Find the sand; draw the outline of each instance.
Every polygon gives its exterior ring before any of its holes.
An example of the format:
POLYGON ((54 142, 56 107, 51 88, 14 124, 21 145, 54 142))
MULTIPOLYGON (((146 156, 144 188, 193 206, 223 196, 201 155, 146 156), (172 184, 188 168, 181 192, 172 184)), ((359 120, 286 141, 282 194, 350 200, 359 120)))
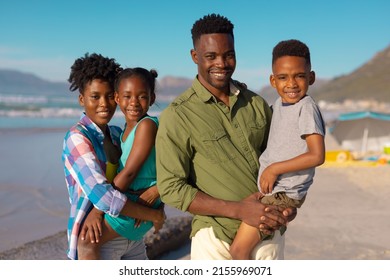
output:
MULTIPOLYGON (((318 167, 315 179, 305 203, 298 213, 297 217, 290 224, 286 233, 285 259, 290 260, 390 260, 390 241, 388 237, 390 232, 390 164, 380 166, 318 167)), ((64 252, 66 244, 66 237, 64 231, 47 238, 29 243, 21 247, 0 254, 0 259, 66 259, 64 252)), ((180 242, 174 242, 178 236, 167 235, 158 247, 162 250, 153 259, 189 259, 190 246, 187 238, 183 236, 187 234, 189 224, 187 224, 180 242)))
POLYGON ((345 167, 318 168, 314 183, 310 191, 306 201, 295 220, 290 224, 287 231, 285 257, 286 259, 339 260, 390 260, 390 241, 389 237, 390 231, 390 165, 368 167, 355 167, 351 166, 345 167))

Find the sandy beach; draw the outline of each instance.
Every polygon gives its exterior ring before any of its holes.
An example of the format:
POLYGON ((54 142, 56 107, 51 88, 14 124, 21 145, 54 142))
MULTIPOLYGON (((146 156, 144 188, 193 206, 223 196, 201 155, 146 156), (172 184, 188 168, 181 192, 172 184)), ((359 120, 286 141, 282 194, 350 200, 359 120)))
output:
MULTIPOLYGON (((390 232, 390 164, 382 165, 333 165, 325 164, 317 169, 315 178, 304 205, 298 212, 297 217, 290 224, 286 233, 285 259, 290 260, 390 260, 390 240, 388 236, 390 232)), ((60 157, 62 141, 65 129, 27 129, 23 130, 0 130, 0 153, 5 160, 0 161, 1 174, 0 179, 0 259, 17 260, 59 260, 66 259, 66 226, 69 208, 60 157)), ((170 260, 189 259, 190 246, 188 238, 183 238, 186 230, 180 232, 180 241, 176 241, 178 236, 166 234, 165 239, 153 238, 148 242, 161 241, 157 247, 160 253, 153 258, 170 260)), ((183 213, 174 209, 169 209, 168 218, 182 217, 183 213)), ((326 149, 334 149, 338 148, 331 138, 327 137, 326 149)))

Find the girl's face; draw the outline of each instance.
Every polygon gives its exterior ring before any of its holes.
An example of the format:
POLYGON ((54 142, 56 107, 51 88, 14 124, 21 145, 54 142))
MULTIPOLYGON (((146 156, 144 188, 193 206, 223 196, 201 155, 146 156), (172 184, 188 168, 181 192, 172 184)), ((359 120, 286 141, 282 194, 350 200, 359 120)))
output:
POLYGON ((150 92, 150 88, 144 80, 137 76, 133 76, 128 78, 124 78, 120 83, 118 88, 118 92, 115 93, 115 101, 119 106, 125 117, 127 124, 136 123, 147 114, 150 106, 154 103, 155 99, 155 94, 150 92))
POLYGON ((108 82, 99 79, 95 79, 86 85, 84 92, 79 95, 79 104, 84 107, 85 113, 95 124, 99 126, 102 131, 105 131, 106 126, 112 118, 115 112, 117 105, 114 98, 114 92, 112 87, 108 82))

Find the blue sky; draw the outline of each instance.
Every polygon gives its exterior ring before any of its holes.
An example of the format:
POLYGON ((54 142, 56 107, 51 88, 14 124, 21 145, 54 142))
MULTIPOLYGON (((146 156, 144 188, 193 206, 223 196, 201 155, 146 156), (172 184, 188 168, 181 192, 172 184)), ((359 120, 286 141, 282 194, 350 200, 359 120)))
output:
POLYGON ((53 81, 66 81, 73 61, 87 52, 91 53, 95 52, 114 58, 125 67, 139 66, 158 69, 159 77, 170 76, 193 78, 197 70, 189 55, 192 44, 190 30, 196 20, 209 13, 218 13, 229 18, 234 25, 237 66, 234 78, 246 82, 251 89, 257 90, 268 84, 272 48, 279 41, 292 38, 301 40, 310 47, 312 56, 312 67, 316 72, 318 78, 331 78, 349 73, 365 63, 377 53, 390 45, 390 0, 354 1, 330 0, 326 1, 302 0, 298 1, 226 0, 169 1, 97 0, 92 1, 72 0, 32 1, 26 0, 0 1, 0 69, 12 69, 33 73, 42 78, 53 81))

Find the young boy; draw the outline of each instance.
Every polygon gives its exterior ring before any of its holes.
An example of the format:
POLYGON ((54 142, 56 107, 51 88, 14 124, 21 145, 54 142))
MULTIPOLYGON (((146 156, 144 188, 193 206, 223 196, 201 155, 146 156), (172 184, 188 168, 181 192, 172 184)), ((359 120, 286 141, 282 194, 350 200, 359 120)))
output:
MULTIPOLYGON (((277 91, 280 97, 276 101, 273 107, 273 112, 269 137, 266 149, 260 157, 260 167, 258 179, 259 190, 265 195, 261 200, 262 203, 287 207, 294 207, 299 208, 303 203, 310 185, 312 184, 316 166, 320 165, 324 162, 325 146, 324 142, 325 126, 319 109, 312 98, 307 95, 308 88, 315 82, 315 73, 311 69, 310 53, 308 47, 303 43, 297 40, 289 40, 278 43, 273 49, 272 66, 273 73, 270 77, 270 83, 277 91)), ((252 250, 257 243, 263 240, 272 238, 272 236, 263 234, 259 230, 242 222, 230 249, 231 254, 233 259, 250 259, 252 250)), ((280 229, 281 233, 285 232, 285 227, 280 229)))

